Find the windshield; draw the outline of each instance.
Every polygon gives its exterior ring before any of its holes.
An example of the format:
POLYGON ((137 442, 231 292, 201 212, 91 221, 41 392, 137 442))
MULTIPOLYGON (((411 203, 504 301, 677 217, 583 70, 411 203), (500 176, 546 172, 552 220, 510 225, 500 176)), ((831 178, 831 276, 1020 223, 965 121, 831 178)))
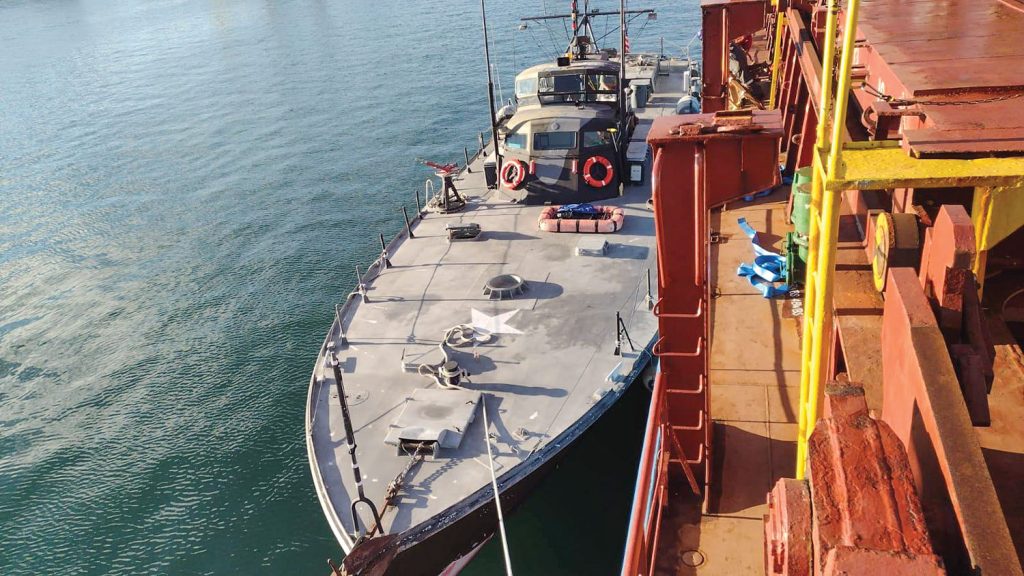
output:
POLYGON ((583 88, 582 77, 579 75, 561 75, 557 76, 540 77, 539 90, 540 93, 577 93, 582 92, 583 88))
POLYGON ((610 74, 601 74, 599 75, 588 75, 587 80, 587 90, 593 92, 600 92, 604 91, 611 92, 617 91, 618 85, 618 79, 616 75, 610 74))
POLYGON ((617 75, 606 73, 592 73, 590 74, 567 74, 543 76, 537 79, 537 90, 541 103, 576 103, 584 101, 589 102, 617 102, 619 84, 617 75))
POLYGON ((611 131, 605 130, 599 130, 597 131, 587 131, 583 132, 583 148, 589 148, 609 145, 613 144, 611 131))
POLYGON ((576 148, 576 132, 542 132, 534 135, 533 146, 534 150, 567 150, 576 148))
POLYGON ((514 132, 506 135, 505 142, 507 148, 514 149, 524 149, 526 146, 526 135, 514 132))

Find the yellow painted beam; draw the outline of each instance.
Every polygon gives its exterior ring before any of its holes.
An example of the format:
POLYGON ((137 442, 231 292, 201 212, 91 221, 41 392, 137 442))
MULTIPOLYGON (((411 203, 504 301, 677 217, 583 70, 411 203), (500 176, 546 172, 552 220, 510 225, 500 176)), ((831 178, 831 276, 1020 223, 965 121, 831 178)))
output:
POLYGON ((1003 240, 1024 225, 1024 185, 1016 187, 1003 187, 979 188, 975 190, 974 200, 972 208, 972 219, 974 223, 977 247, 979 251, 992 249, 1003 240))
POLYGON ((979 284, 979 289, 983 290, 988 251, 1015 232, 1024 225, 1024 185, 1015 187, 979 187, 975 189, 971 212, 975 233, 977 255, 973 264, 973 269, 979 284))
POLYGON ((960 187, 1024 187, 1024 157, 961 159, 921 159, 910 157, 902 148, 885 146, 864 147, 845 145, 833 179, 829 179, 826 185, 827 190, 960 187))
MULTIPOLYGON (((770 95, 768 109, 775 109, 777 106, 777 91, 779 86, 778 81, 780 73, 783 31, 786 24, 786 18, 782 12, 777 12, 776 19, 775 35, 773 47, 773 56, 770 95)), ((777 0, 772 0, 773 6, 777 6, 777 0)))

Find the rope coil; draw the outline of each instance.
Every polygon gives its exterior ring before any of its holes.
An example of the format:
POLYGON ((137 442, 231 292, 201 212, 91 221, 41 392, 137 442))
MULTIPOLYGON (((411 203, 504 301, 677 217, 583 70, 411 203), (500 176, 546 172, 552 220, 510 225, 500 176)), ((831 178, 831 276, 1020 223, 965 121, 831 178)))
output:
POLYGON ((445 367, 451 361, 448 348, 452 349, 464 346, 471 343, 475 346, 489 342, 494 338, 490 333, 467 324, 459 324, 447 329, 438 347, 443 356, 443 361, 437 364, 422 363, 417 368, 417 372, 421 375, 431 378, 440 388, 457 390, 464 388, 458 385, 450 384, 444 376, 445 367))

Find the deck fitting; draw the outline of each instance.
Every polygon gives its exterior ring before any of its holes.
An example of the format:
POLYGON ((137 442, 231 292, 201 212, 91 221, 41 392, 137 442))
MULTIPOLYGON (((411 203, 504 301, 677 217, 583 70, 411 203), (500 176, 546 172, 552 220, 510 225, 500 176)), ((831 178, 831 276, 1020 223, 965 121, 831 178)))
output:
POLYGON ((504 300, 505 298, 512 299, 524 293, 528 287, 527 282, 520 276, 513 274, 503 274, 491 278, 485 284, 483 291, 484 295, 489 295, 490 299, 504 300))

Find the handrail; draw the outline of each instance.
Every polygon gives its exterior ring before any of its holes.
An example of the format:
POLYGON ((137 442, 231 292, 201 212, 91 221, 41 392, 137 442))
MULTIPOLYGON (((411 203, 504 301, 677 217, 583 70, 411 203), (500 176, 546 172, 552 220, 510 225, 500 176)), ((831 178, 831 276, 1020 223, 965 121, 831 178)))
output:
POLYGON ((819 207, 821 207, 824 184, 818 159, 820 151, 827 147, 826 128, 831 108, 832 68, 835 57, 835 44, 839 6, 838 0, 828 0, 822 60, 822 82, 814 151, 814 167, 812 171, 812 192, 809 207, 808 253, 806 265, 802 352, 797 447, 796 479, 804 479, 807 442, 813 423, 808 421, 806 412, 808 404, 816 404, 817 400, 809 398, 812 376, 809 361, 813 354, 816 301, 817 297, 817 266, 819 238, 819 207))
MULTIPOLYGON (((648 500, 648 495, 652 492, 651 481, 660 466, 660 459, 653 458, 655 451, 663 449, 663 440, 658 434, 660 420, 662 419, 662 407, 660 402, 651 402, 649 409, 643 446, 637 476, 623 562, 622 576, 635 576, 648 574, 648 563, 647 558, 653 546, 650 546, 649 521, 646 526, 644 521, 648 518, 650 507, 655 502, 657 486, 653 487, 654 497, 648 500), (645 463, 653 463, 653 467, 645 465, 645 463)), ((660 370, 655 379, 652 398, 660 398, 665 384, 660 370)))
POLYGON ((661 318, 682 318, 693 319, 702 317, 703 313, 703 307, 704 301, 702 297, 698 304, 697 311, 691 314, 683 313, 664 313, 660 311, 660 306, 663 301, 663 298, 659 298, 655 304, 652 311, 655 316, 661 318))
MULTIPOLYGON (((336 513, 334 503, 328 491, 320 470, 320 460, 317 454, 314 438, 314 426, 317 422, 317 409, 319 405, 319 398, 327 382, 325 378, 317 376, 321 368, 321 359, 336 334, 340 340, 339 344, 345 345, 346 333, 344 321, 355 301, 356 292, 347 294, 343 303, 335 305, 334 313, 335 318, 330 329, 322 342, 318 355, 318 360, 310 377, 307 393, 304 420, 308 463, 312 474, 316 494, 327 519, 329 527, 346 552, 350 551, 354 543, 336 513)), ((406 226, 401 228, 387 245, 387 250, 397 249, 397 244, 404 239, 411 238, 411 226, 406 226)), ((365 273, 358 276, 357 283, 371 282, 375 277, 369 276, 372 263, 365 273)), ((484 151, 482 146, 472 157, 472 162, 484 151)), ((423 220, 423 213, 419 211, 412 221, 423 220)), ((415 191, 418 197, 419 192, 418 187, 415 191)))
POLYGON ((665 338, 665 336, 660 336, 652 348, 652 353, 658 357, 700 357, 703 351, 704 337, 702 336, 698 338, 697 346, 695 352, 661 352, 661 345, 665 338))

